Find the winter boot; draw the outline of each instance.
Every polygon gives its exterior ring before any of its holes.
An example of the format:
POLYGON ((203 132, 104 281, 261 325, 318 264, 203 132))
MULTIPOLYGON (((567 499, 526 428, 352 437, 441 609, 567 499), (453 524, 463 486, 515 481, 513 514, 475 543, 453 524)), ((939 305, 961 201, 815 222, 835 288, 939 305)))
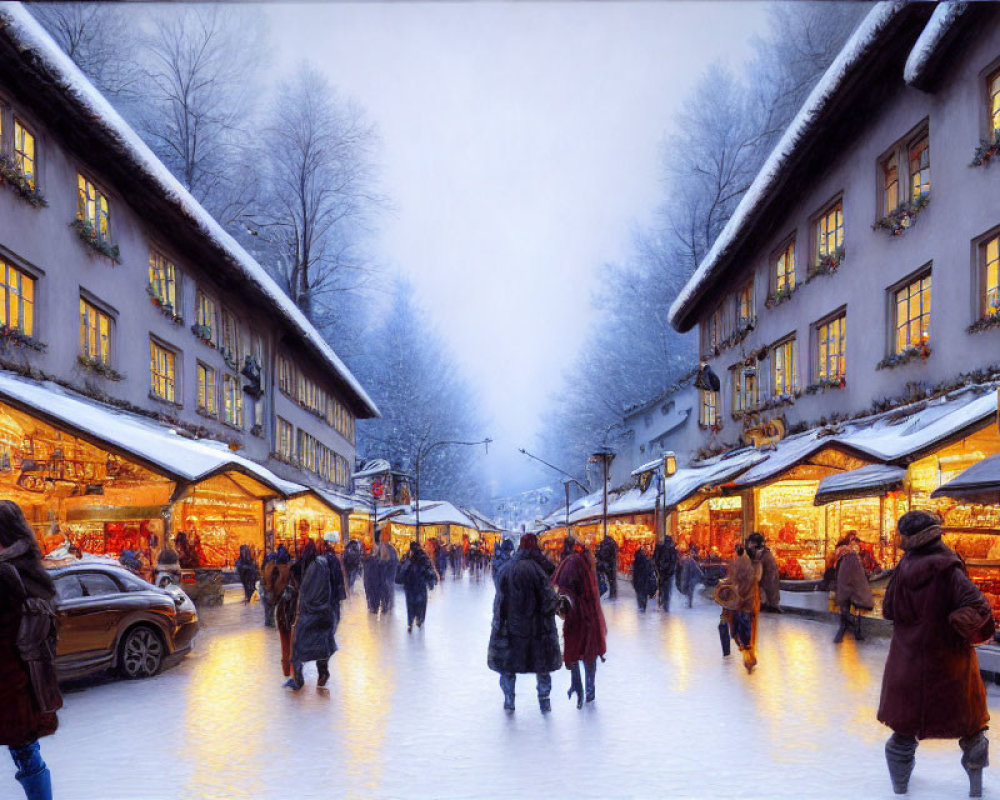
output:
POLYGON ((511 712, 515 710, 515 677, 513 674, 509 675, 501 674, 500 679, 500 685, 504 695, 504 709, 511 712))
POLYGON ((862 631, 861 616, 859 613, 855 618, 854 625, 854 637, 856 641, 863 641, 865 638, 862 631))
POLYGON ((51 774, 41 756, 39 744, 35 741, 25 747, 9 749, 16 767, 15 779, 21 784, 26 796, 27 800, 52 800, 51 774))
POLYGON ((539 701, 540 709, 543 714, 551 712, 551 704, 550 699, 546 697, 547 698, 540 698, 539 701))
POLYGON ((917 741, 915 737, 894 733, 885 744, 885 752, 887 764, 894 792, 898 794, 906 794, 908 790, 908 784, 915 762, 915 753, 917 746, 917 741))
POLYGON ((583 684, 580 671, 580 665, 578 661, 572 664, 570 668, 571 674, 571 685, 568 691, 568 698, 572 699, 574 691, 577 696, 577 708, 582 708, 583 704, 583 684))
POLYGON ((293 663, 293 674, 291 678, 283 684, 284 687, 292 689, 296 691, 300 690, 304 684, 303 665, 300 663, 293 663))
POLYGON ((845 619, 841 616, 839 627, 837 631, 833 640, 834 644, 839 644, 842 642, 847 629, 847 623, 845 619))
POLYGON ((589 662, 584 662, 584 667, 586 691, 586 702, 590 703, 594 701, 596 696, 596 678, 597 660, 595 659, 589 662))
POLYGON ((321 661, 317 661, 318 678, 317 685, 319 687, 325 687, 329 681, 330 673, 328 666, 328 661, 325 660, 321 661))
POLYGON ((982 731, 972 736, 960 739, 959 744, 963 751, 962 764, 969 776, 970 784, 969 797, 982 797, 982 768, 988 766, 988 740, 982 731))

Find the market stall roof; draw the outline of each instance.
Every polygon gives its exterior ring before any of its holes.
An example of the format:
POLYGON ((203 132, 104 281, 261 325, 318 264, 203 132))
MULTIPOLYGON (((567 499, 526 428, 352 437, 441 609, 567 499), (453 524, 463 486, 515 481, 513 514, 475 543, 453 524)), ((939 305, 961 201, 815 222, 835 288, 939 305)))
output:
POLYGON ((906 468, 887 465, 876 464, 828 476, 821 481, 814 499, 814 504, 818 506, 839 500, 845 500, 863 497, 877 496, 900 488, 906 476, 906 468))
POLYGON ((982 504, 1000 504, 1000 454, 987 458, 966 469, 953 479, 937 489, 931 494, 932 498, 945 497, 982 504))
POLYGON ((749 448, 745 448, 705 462, 695 467, 682 468, 664 481, 664 508, 674 508, 702 489, 727 483, 766 459, 768 455, 749 448))
POLYGON ((471 507, 462 509, 476 524, 477 528, 481 531, 501 531, 500 527, 487 517, 476 509, 471 507))
MULTIPOLYGON (((580 499, 570 507, 570 524, 601 517, 603 510, 603 491, 596 491, 580 499)), ((563 514, 557 518, 560 522, 565 520, 565 513, 563 510, 563 514)), ((608 501, 610 506, 614 497, 609 491, 609 497, 608 501)))
MULTIPOLYGON (((451 503, 446 501, 421 501, 420 510, 420 519, 421 525, 457 525, 475 530, 478 530, 474 520, 451 503)), ((402 514, 392 518, 393 523, 409 526, 416 526, 416 516, 411 514, 402 514)))
POLYGON ((198 482, 214 476, 229 473, 241 473, 284 496, 301 491, 302 485, 282 479, 264 467, 231 451, 225 443, 204 439, 195 440, 182 436, 173 429, 149 419, 99 404, 53 383, 41 383, 0 372, 0 400, 48 422, 54 426, 111 451, 126 455, 160 474, 182 483, 198 482))

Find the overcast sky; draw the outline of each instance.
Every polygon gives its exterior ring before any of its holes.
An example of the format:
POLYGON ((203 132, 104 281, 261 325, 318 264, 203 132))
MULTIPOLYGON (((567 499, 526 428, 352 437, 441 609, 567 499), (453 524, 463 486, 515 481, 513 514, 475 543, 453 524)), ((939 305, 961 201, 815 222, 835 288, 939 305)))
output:
MULTIPOLYGON (((488 464, 494 478, 508 485, 511 472, 528 466, 516 447, 532 448, 543 411, 556 391, 573 391, 560 380, 594 319, 589 302, 606 263, 626 257, 634 227, 648 223, 660 197, 663 142, 678 108, 706 65, 719 58, 738 68, 748 53, 752 36, 764 32, 766 7, 763 3, 689 2, 405 3, 279 5, 271 9, 271 37, 278 69, 283 72, 308 59, 346 94, 360 101, 381 133, 381 186, 396 206, 379 235, 379 252, 386 265, 411 277, 421 304, 431 315, 479 397, 488 433, 497 441, 488 464)), ((552 476, 523 474, 526 485, 552 476)))

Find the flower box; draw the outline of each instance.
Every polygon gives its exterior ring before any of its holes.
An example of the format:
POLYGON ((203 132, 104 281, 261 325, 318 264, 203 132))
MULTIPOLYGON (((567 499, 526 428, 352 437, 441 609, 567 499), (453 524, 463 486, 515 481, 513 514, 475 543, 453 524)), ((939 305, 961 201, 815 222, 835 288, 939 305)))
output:
POLYGON ((121 264, 120 252, 117 245, 111 243, 99 235, 98 231, 89 221, 77 218, 71 224, 82 241, 98 253, 108 258, 114 264, 121 264))
POLYGON ((0 182, 7 184, 24 200, 36 208, 47 206, 49 204, 39 189, 31 183, 27 177, 17 166, 13 156, 3 152, 0 156, 0 182))
POLYGON ((790 299, 796 290, 797 287, 790 287, 786 286, 769 295, 765 301, 765 306, 768 308, 772 308, 781 304, 790 299))
POLYGON ((0 327, 0 346, 5 350, 10 345, 29 348, 41 352, 47 349, 47 345, 22 332, 19 328, 4 325, 0 327))
POLYGON ((920 358, 926 360, 931 355, 931 348, 926 342, 922 342, 905 350, 900 353, 888 356, 878 363, 876 369, 880 370, 900 366, 916 358, 920 358))
POLYGON ((1000 130, 994 130, 992 139, 982 139, 977 147, 972 161, 970 165, 974 167, 986 164, 1000 151, 1000 130))
POLYGON ((808 279, 810 280, 815 277, 822 275, 829 275, 834 273, 838 270, 844 259, 846 250, 842 247, 838 247, 831 253, 824 256, 810 269, 808 279))
POLYGON ((125 376, 115 370, 103 361, 97 358, 90 358, 81 354, 77 358, 77 362, 83 367, 107 379, 114 381, 122 381, 125 376))
POLYGON ((201 325, 196 323, 191 326, 190 331, 204 343, 214 348, 215 344, 213 340, 213 331, 210 325, 201 325))
POLYGON ((893 236, 901 235, 914 224, 919 213, 929 203, 930 193, 924 193, 916 201, 903 203, 893 211, 876 221, 873 225, 873 230, 887 230, 893 236))
POLYGON ((840 389, 846 387, 846 377, 842 376, 838 378, 826 379, 822 379, 806 387, 806 393, 811 395, 831 389, 840 389))

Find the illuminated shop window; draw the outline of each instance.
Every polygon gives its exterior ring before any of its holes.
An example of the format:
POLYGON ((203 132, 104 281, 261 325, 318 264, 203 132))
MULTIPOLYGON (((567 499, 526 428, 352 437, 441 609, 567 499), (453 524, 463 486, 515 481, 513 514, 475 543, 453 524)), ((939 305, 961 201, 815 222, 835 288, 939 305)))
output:
POLYGON ((771 353, 772 375, 772 387, 774 395, 786 395, 795 393, 797 386, 796 347, 795 339, 790 339, 773 347, 771 353))
POLYGON ((78 199, 77 218, 90 226, 98 240, 110 244, 111 232, 111 225, 110 208, 108 200, 104 193, 98 186, 82 175, 78 173, 78 199))
POLYGON ((28 336, 34 336, 34 314, 35 280, 20 270, 1 260, 0 261, 0 320, 3 326, 18 331, 28 336))
POLYGON ((242 428, 244 419, 243 396, 239 378, 225 374, 223 380, 224 417, 226 423, 236 427, 242 428))
POLYGON ((176 401, 175 379, 176 375, 176 358, 175 353, 151 340, 150 347, 151 392, 155 397, 172 402, 176 401))
POLYGON ((825 258, 834 256, 844 243, 844 227, 842 202, 838 202, 822 214, 815 223, 815 260, 817 264, 825 258))
POLYGON ((152 296, 165 306, 169 306, 172 310, 177 311, 176 272, 174 264, 168 260, 160 253, 151 248, 149 258, 149 289, 152 296))
POLYGON ((929 273, 917 279, 895 292, 894 301, 894 327, 895 331, 894 344, 895 353, 899 354, 928 341, 931 306, 931 276, 929 273))
POLYGON ((197 366, 197 398, 198 408, 209 415, 216 416, 218 412, 217 391, 217 374, 215 369, 199 362, 197 366))
POLYGON ((24 176, 31 189, 35 189, 36 169, 35 137, 16 116, 14 122, 14 138, 13 147, 15 168, 24 176))
POLYGON ((842 315, 817 326, 817 356, 816 363, 817 369, 816 376, 819 381, 832 381, 846 377, 845 339, 846 335, 846 315, 842 315))
POLYGON ((85 360, 111 366, 112 350, 111 343, 113 332, 113 320, 109 315, 81 297, 80 302, 80 354, 85 360))

